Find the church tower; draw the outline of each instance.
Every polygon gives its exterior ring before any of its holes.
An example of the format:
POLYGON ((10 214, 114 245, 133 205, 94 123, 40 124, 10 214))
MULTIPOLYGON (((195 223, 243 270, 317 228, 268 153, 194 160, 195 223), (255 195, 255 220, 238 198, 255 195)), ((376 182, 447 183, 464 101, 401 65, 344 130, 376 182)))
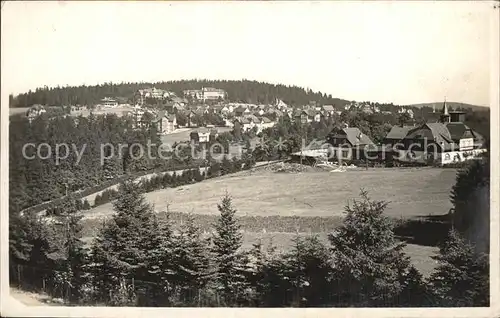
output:
POLYGON ((440 122, 442 123, 446 123, 450 122, 450 116, 447 103, 446 104, 446 99, 445 97, 442 110, 440 118, 440 122))

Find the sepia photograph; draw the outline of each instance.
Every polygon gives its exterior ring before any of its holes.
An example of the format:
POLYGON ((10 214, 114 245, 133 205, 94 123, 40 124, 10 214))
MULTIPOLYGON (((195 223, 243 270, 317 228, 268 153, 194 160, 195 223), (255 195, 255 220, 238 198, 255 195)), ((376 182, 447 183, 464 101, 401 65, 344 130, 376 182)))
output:
POLYGON ((1 315, 7 317, 125 317, 204 316, 331 317, 335 315, 382 317, 500 317, 498 173, 499 153, 499 2, 489 1, 291 1, 2 1, 1 16, 1 315))

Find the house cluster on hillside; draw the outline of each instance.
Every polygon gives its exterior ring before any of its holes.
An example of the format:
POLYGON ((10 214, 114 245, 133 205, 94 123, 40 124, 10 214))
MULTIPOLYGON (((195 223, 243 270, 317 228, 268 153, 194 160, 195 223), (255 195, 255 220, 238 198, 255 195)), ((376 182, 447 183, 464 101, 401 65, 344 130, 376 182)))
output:
POLYGON ((274 110, 269 105, 257 105, 243 104, 229 103, 220 105, 191 107, 180 112, 186 116, 187 120, 187 126, 192 127, 198 126, 199 118, 206 116, 214 115, 221 120, 219 124, 227 127, 231 127, 240 125, 243 131, 247 131, 257 126, 257 132, 259 132, 266 128, 274 126, 276 119, 283 115, 280 111, 274 110))
POLYGON ((438 122, 427 123, 416 126, 393 126, 383 141, 382 145, 375 145, 371 138, 355 127, 346 127, 333 130, 328 136, 326 141, 329 146, 295 153, 292 157, 306 159, 314 162, 322 158, 328 157, 338 161, 344 160, 349 161, 356 159, 361 160, 374 160, 378 161, 393 160, 404 163, 431 164, 437 163, 443 165, 473 159, 485 151, 485 138, 464 123, 466 113, 459 111, 450 112, 445 102, 438 122))
MULTIPOLYGON (((142 127, 149 121, 161 114, 166 118, 156 119, 157 125, 159 134, 169 134, 179 127, 195 127, 209 125, 232 127, 236 126, 245 131, 253 130, 258 133, 267 128, 273 127, 279 118, 286 116, 292 120, 304 123, 318 122, 335 114, 340 114, 340 110, 336 109, 333 105, 319 105, 315 101, 301 107, 291 107, 278 98, 273 104, 257 104, 228 102, 224 100, 227 95, 225 91, 220 89, 207 87, 195 90, 185 90, 183 98, 177 97, 173 92, 152 87, 145 89, 138 90, 135 95, 136 104, 130 113, 134 118, 137 128, 142 127), (180 116, 184 117, 180 126, 180 116), (143 118, 144 113, 151 114, 143 118), (211 100, 211 103, 204 103, 211 100), (164 111, 159 114, 159 110, 164 111)), ((116 99, 106 98, 101 101, 100 106, 107 108, 113 108, 119 105, 116 99)))
MULTIPOLYGON (((136 120, 138 128, 143 120, 142 116, 146 111, 154 115, 145 117, 148 120, 157 115, 157 110, 162 109, 166 118, 159 133, 165 134, 170 133, 180 126, 180 116, 184 117, 182 127, 197 127, 207 125, 232 127, 236 126, 243 131, 248 131, 252 130, 256 133, 260 133, 264 129, 273 127, 280 118, 286 116, 292 120, 304 123, 317 122, 341 113, 332 105, 318 105, 314 102, 301 107, 291 107, 278 98, 274 104, 257 104, 228 102, 220 101, 212 104, 189 102, 185 99, 177 97, 168 92, 155 89, 141 90, 137 95, 152 98, 156 96, 163 98, 168 95, 168 99, 155 105, 136 104, 132 113, 136 120), (154 91, 158 95, 151 95, 154 91), (172 121, 175 116, 176 122, 172 121)), ((184 91, 189 96, 196 93, 198 97, 203 98, 203 96, 213 99, 217 96, 225 95, 224 91, 204 88, 200 90, 184 91), (213 95, 199 95, 205 91, 213 95)))
POLYGON ((158 89, 154 87, 151 88, 141 89, 137 91, 134 97, 136 103, 140 105, 144 105, 146 100, 154 99, 155 100, 161 101, 176 97, 175 93, 166 90, 158 89))
POLYGON ((413 119, 414 118, 414 114, 413 110, 407 107, 406 107, 403 106, 398 109, 398 114, 406 114, 410 117, 409 118, 413 119))
POLYGON ((177 96, 173 92, 152 87, 153 88, 139 89, 137 93, 138 96, 143 98, 164 99, 166 99, 170 97, 174 97, 177 96))
POLYGON ((368 114, 381 113, 380 107, 372 103, 368 102, 358 102, 354 101, 349 103, 344 106, 344 109, 350 111, 358 111, 363 112, 368 114))
POLYGON ((321 106, 306 106, 301 109, 299 108, 294 110, 292 118, 295 120, 300 122, 304 124, 314 122, 320 122, 320 121, 334 116, 334 114, 340 114, 341 112, 335 109, 333 105, 325 105, 321 106))
POLYGON ((258 116, 252 114, 246 115, 235 119, 233 123, 234 130, 240 130, 245 132, 253 130, 257 133, 261 132, 267 128, 272 128, 276 122, 264 116, 258 116))
MULTIPOLYGON (((185 91, 184 94, 196 98, 218 100, 214 103, 205 103, 175 96, 172 92, 154 88, 138 90, 137 95, 140 101, 150 98, 158 100, 157 104, 138 102, 128 113, 133 119, 135 128, 147 127, 155 129, 161 135, 173 133, 180 127, 199 128, 190 139, 202 143, 217 135, 216 129, 206 127, 226 126, 245 132, 252 131, 257 134, 268 128, 274 127, 280 118, 287 117, 292 121, 308 124, 330 119, 337 120, 342 111, 333 105, 321 105, 313 101, 301 107, 291 107, 278 98, 273 104, 260 104, 225 102, 218 97, 227 95, 223 90, 208 88, 199 90, 185 91)), ((464 112, 450 111, 445 100, 441 113, 432 112, 439 120, 416 126, 393 126, 381 145, 375 145, 369 136, 363 133, 356 127, 344 127, 331 132, 326 140, 338 157, 378 160, 395 159, 401 162, 427 163, 431 161, 443 164, 470 159, 484 151, 485 140, 481 135, 464 124, 465 116, 464 112), (369 147, 369 151, 364 151, 365 147, 369 147), (365 158, 368 153, 371 158, 365 158), (346 147, 351 149, 341 149, 346 147)), ((359 111, 375 113, 381 112, 377 104, 366 102, 350 102, 345 108, 350 111, 359 111)), ((30 122, 47 110, 41 105, 34 105, 25 113, 30 122)), ((413 119, 413 110, 409 107, 395 107, 391 104, 381 104, 384 110, 390 109, 395 110, 400 114, 406 113, 413 119)), ((120 105, 119 98, 103 98, 100 105, 107 108, 114 108, 120 105)), ((315 150, 310 156, 324 155, 324 150, 315 150)))

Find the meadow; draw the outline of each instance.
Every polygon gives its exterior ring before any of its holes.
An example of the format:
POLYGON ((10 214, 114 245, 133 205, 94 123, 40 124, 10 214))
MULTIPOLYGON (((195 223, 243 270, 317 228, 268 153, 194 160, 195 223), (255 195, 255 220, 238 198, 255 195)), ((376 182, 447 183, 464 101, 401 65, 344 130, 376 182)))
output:
MULTIPOLYGON (((260 242, 265 246, 271 243, 280 251, 290 250, 296 235, 316 235, 326 243, 328 234, 341 224, 345 205, 359 197, 360 188, 366 189, 372 199, 390 201, 385 214, 399 222, 411 222, 410 226, 400 226, 396 233, 406 235, 410 227, 416 225, 421 239, 430 237, 428 225, 424 219, 440 218, 447 214, 452 205, 449 198, 451 188, 455 181, 456 169, 419 168, 399 169, 359 169, 338 173, 331 173, 323 171, 296 173, 274 173, 265 168, 259 168, 252 171, 245 171, 180 187, 159 190, 145 194, 147 201, 153 205, 161 220, 168 212, 175 227, 183 223, 187 213, 193 214, 197 224, 207 237, 213 230, 213 225, 218 215, 217 204, 226 192, 231 195, 243 233, 243 249, 250 249, 255 243, 260 242)), ((430 257, 438 251, 435 244, 420 243, 416 240, 408 240, 404 238, 409 242, 406 251, 414 264, 424 275, 428 275, 435 266, 435 261, 430 257)), ((83 220, 85 241, 90 242, 104 220, 113 214, 112 204, 108 203, 85 212, 83 220)), ((442 222, 432 222, 432 231, 447 234, 442 222)))
POLYGON ((11 107, 9 109, 9 116, 12 116, 20 114, 26 114, 26 112, 31 108, 27 107, 19 107, 15 108, 11 107))
MULTIPOLYGON (((217 204, 226 192, 232 197, 238 216, 318 216, 322 217, 341 216, 347 203, 353 199, 358 198, 361 188, 365 189, 372 199, 390 201, 385 214, 397 218, 406 218, 446 214, 452 206, 449 198, 452 185, 455 181, 456 170, 452 169, 420 168, 402 169, 377 169, 348 171, 340 173, 330 173, 322 171, 299 173, 276 173, 264 170, 255 172, 245 171, 180 187, 163 189, 145 194, 146 198, 154 207, 156 211, 166 211, 213 215, 218 215, 217 204)), ((100 217, 112 214, 112 206, 110 202, 86 212, 86 217, 100 217)))

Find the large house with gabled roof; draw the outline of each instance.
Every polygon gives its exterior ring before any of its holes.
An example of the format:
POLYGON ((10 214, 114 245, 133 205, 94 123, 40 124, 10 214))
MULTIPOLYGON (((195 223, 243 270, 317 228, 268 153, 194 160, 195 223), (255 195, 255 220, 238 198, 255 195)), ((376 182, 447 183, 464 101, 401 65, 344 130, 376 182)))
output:
POLYGON ((416 126, 405 126, 396 125, 391 128, 391 129, 387 134, 382 142, 384 145, 393 146, 398 143, 407 135, 410 130, 416 128, 416 126))
POLYGON ((414 127, 400 128, 393 128, 386 137, 386 145, 391 144, 392 148, 391 151, 396 154, 397 160, 405 162, 430 163, 448 164, 455 162, 459 162, 473 158, 485 151, 484 147, 485 141, 484 137, 477 132, 473 130, 463 122, 465 118, 465 112, 457 112, 449 111, 445 100, 442 110, 439 122, 429 123, 414 127))
POLYGON ((158 134, 161 135, 169 134, 173 132, 177 129, 177 122, 175 114, 169 114, 164 110, 159 111, 151 110, 135 109, 131 114, 134 121, 134 127, 137 129, 144 127, 155 128, 158 134))
POLYGON ((327 140, 332 146, 337 147, 346 146, 353 147, 369 145, 370 146, 374 144, 368 135, 362 133, 358 128, 354 127, 345 127, 347 128, 338 129, 334 130, 328 135, 327 140))
POLYGON ((326 141, 332 146, 330 150, 330 158, 336 159, 340 161, 345 160, 349 161, 354 159, 361 160, 365 160, 369 151, 373 151, 376 147, 370 137, 359 130, 359 128, 353 127, 347 127, 340 129, 335 129, 327 136, 326 141))

